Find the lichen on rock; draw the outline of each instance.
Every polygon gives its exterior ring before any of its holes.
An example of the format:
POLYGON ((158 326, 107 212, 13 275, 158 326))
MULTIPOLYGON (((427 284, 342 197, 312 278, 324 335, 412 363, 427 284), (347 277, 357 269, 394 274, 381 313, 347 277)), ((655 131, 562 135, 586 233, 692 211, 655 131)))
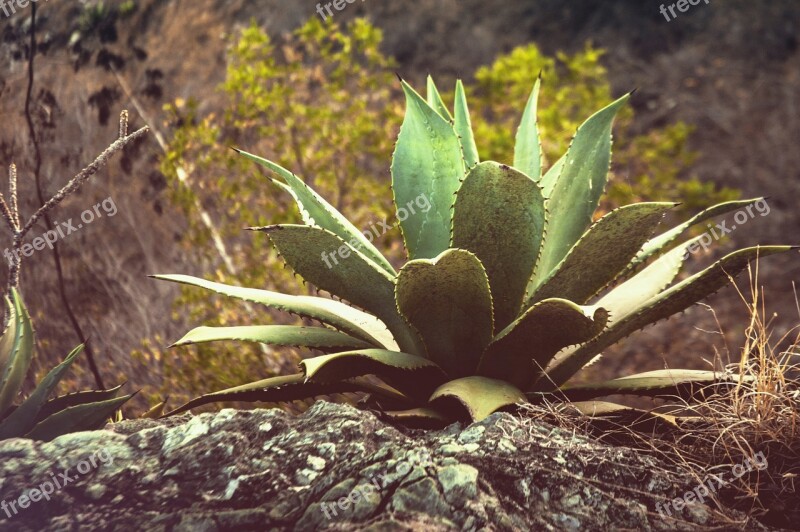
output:
POLYGON ((416 431, 390 426, 369 412, 338 404, 319 402, 300 417, 277 410, 231 410, 159 420, 128 421, 109 426, 106 430, 67 435, 46 444, 19 439, 0 442, 0 501, 15 502, 17 513, 0 511, 0 530, 180 530, 203 531, 240 530, 527 530, 598 530, 602 529, 693 530, 700 526, 730 526, 734 512, 723 513, 704 505, 692 505, 666 519, 655 510, 656 502, 669 500, 693 488, 691 475, 660 465, 654 458, 628 448, 608 446, 540 422, 519 422, 509 414, 498 414, 471 426, 455 424, 439 431, 416 431), (64 472, 75 478, 69 484, 22 510, 18 498, 64 472), (76 468, 94 456, 109 457, 91 467, 76 468))

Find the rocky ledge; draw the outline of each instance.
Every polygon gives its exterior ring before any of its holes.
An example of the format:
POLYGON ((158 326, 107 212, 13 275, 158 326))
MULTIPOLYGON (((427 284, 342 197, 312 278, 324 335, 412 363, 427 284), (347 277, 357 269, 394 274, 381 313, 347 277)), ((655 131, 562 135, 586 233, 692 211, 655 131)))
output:
POLYGON ((695 501, 677 510, 664 504, 695 489, 697 483, 685 472, 668 468, 636 450, 605 445, 545 424, 498 413, 477 425, 454 425, 437 432, 404 431, 385 423, 372 414, 348 406, 319 402, 301 417, 276 410, 223 410, 217 413, 178 417, 164 421, 141 420, 119 423, 105 430, 67 435, 45 444, 19 439, 0 442, 0 530, 139 530, 161 531, 274 530, 609 530, 693 530, 707 528, 766 530, 732 511, 723 511, 695 501))

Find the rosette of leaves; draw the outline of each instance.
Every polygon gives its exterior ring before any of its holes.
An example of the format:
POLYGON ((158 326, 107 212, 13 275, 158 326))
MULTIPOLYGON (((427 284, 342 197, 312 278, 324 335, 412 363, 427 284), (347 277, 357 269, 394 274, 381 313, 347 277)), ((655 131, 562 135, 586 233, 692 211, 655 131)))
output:
POLYGON ((621 407, 592 400, 610 394, 677 394, 736 377, 703 371, 661 371, 629 376, 609 382, 571 387, 568 381, 606 348, 639 329, 681 311, 722 287, 753 259, 789 250, 790 246, 756 246, 731 253, 703 271, 675 283, 693 240, 675 246, 675 241, 695 223, 752 204, 760 199, 722 203, 710 208, 678 227, 657 234, 662 216, 677 204, 662 202, 634 203, 592 220, 609 176, 613 118, 630 97, 626 95, 591 116, 579 127, 566 153, 545 172, 536 115, 540 81, 536 82, 517 131, 513 165, 479 160, 462 83, 457 82, 452 115, 429 77, 426 99, 401 80, 408 104, 391 165, 393 197, 409 259, 398 271, 373 245, 369 232, 361 232, 298 176, 270 161, 242 151, 243 155, 270 170, 272 182, 292 195, 305 224, 282 224, 252 229, 266 233, 283 259, 302 278, 342 301, 230 286, 181 275, 163 275, 156 278, 192 285, 315 320, 320 327, 263 325, 195 328, 174 345, 230 340, 308 347, 328 353, 302 360, 299 373, 271 378, 202 396, 171 412, 178 413, 216 401, 258 401, 276 403, 340 392, 367 392, 381 410, 398 419, 440 421, 466 418, 479 421, 497 410, 544 398, 570 398, 584 413, 611 414, 621 407))
POLYGON ((119 396, 120 386, 107 390, 87 391, 51 398, 60 381, 83 349, 82 345, 75 348, 64 361, 47 374, 27 399, 18 405, 13 404, 21 389, 33 357, 35 335, 31 320, 16 288, 12 288, 10 295, 5 297, 7 312, 7 326, 0 340, 0 409, 0 440, 19 437, 47 441, 68 433, 102 428, 106 423, 132 395, 119 396))

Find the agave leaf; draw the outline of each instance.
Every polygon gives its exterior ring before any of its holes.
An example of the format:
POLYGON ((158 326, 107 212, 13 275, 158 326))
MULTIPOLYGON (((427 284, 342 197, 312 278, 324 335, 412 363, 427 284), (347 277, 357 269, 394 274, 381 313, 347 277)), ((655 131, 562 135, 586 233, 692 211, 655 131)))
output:
POLYGON ((432 405, 445 408, 454 400, 467 411, 470 419, 474 422, 481 421, 499 409, 526 401, 524 394, 517 388, 507 382, 479 376, 471 376, 447 382, 435 390, 429 399, 432 405))
POLYGON ((407 98, 407 110, 394 153, 391 168, 394 199, 403 236, 410 259, 423 258, 433 258, 449 247, 451 218, 450 208, 452 199, 464 175, 465 169, 460 140, 452 125, 432 108, 404 81, 402 85, 407 98), (427 211, 422 210, 425 204, 429 205, 427 211))
POLYGON ((553 268, 557 266, 589 226, 606 184, 611 154, 611 136, 612 124, 618 110, 627 102, 629 95, 625 95, 592 116, 579 127, 566 154, 562 169, 548 197, 549 214, 546 238, 542 246, 542 252, 537 269, 537 279, 546 278, 553 268))
POLYGON ((357 339, 343 333, 325 328, 282 325, 265 325, 261 326, 202 327, 195 328, 178 341, 174 343, 171 347, 223 340, 243 341, 285 346, 298 346, 324 350, 339 348, 352 349, 369 348, 373 346, 362 340, 357 339))
POLYGON ((140 416, 142 420, 143 419, 158 419, 162 417, 169 398, 168 397, 162 401, 161 401, 151 408, 146 412, 140 416))
POLYGON ((350 380, 359 384, 361 392, 367 393, 374 399, 388 399, 393 404, 405 405, 413 402, 409 396, 381 381, 375 377, 369 376, 355 378, 350 380))
POLYGON ((646 326, 679 312, 720 289, 733 277, 742 271, 751 260, 791 250, 792 246, 756 246, 731 253, 704 270, 674 285, 646 301, 625 317, 612 323, 608 328, 595 338, 571 352, 547 371, 547 377, 540 380, 545 386, 544 380, 557 386, 561 386, 587 363, 593 357, 621 339, 646 326))
POLYGON ((466 168, 471 168, 479 163, 479 158, 477 146, 475 140, 464 87, 461 80, 457 80, 455 92, 455 109, 454 128, 458 136, 459 136, 466 168))
POLYGON ((427 428, 429 429, 440 428, 447 424, 450 420, 441 413, 434 409, 426 407, 422 407, 399 411, 383 411, 382 414, 392 421, 403 424, 405 426, 412 426, 418 428, 427 428))
POLYGON ((403 393, 413 397, 427 398, 435 387, 443 382, 446 377, 441 368, 433 362, 425 358, 405 353, 375 349, 367 349, 320 356, 303 360, 300 364, 304 371, 308 382, 319 383, 331 383, 368 375, 375 375, 403 393))
POLYGON ((631 263, 631 268, 634 268, 645 261, 650 257, 664 249, 668 246, 682 234, 694 225, 720 215, 752 205, 760 201, 764 201, 764 197, 746 200, 725 202, 713 206, 700 212, 689 220, 653 238, 644 244, 642 248, 631 263))
POLYGON ((25 437, 30 439, 42 441, 50 441, 65 434, 90 430, 96 430, 103 427, 116 410, 133 397, 132 393, 122 397, 110 399, 101 402, 84 404, 70 407, 53 414, 37 424, 25 437))
POLYGON ((697 237, 677 247, 660 257, 647 267, 633 277, 611 290, 598 301, 597 305, 610 310, 611 324, 622 319, 641 306, 642 302, 646 301, 660 293, 675 279, 687 257, 687 249, 701 237, 697 237))
POLYGON ((48 373, 37 386, 33 393, 5 419, 0 424, 0 440, 16 437, 20 437, 27 433, 35 425, 37 416, 52 392, 59 383, 64 375, 69 369, 77 356, 82 352, 84 346, 80 345, 69 354, 64 361, 48 373))
POLYGON ((567 386, 559 389, 559 395, 563 394, 569 401, 583 401, 608 395, 625 394, 645 396, 670 396, 690 398, 700 390, 711 386, 725 383, 732 384, 753 380, 753 376, 727 375, 712 371, 700 370, 674 370, 666 369, 640 373, 603 382, 567 386))
POLYGON ((396 308, 394 296, 394 279, 333 233, 320 228, 287 224, 254 229, 268 233, 271 240, 288 265, 307 281, 374 314, 384 322, 393 335, 402 351, 414 354, 424 354, 424 347, 415 332, 408 327, 396 308))
POLYGON ((564 164, 566 160, 566 153, 554 163, 542 177, 540 184, 545 198, 549 198, 552 194, 555 185, 563 169, 564 164))
POLYGON ((542 172, 542 154, 537 117, 537 107, 541 82, 541 78, 537 78, 534 86, 525 108, 516 136, 514 152, 514 167, 537 182, 541 180, 542 172))
POLYGON ((12 288, 11 295, 11 301, 14 307, 14 318, 19 321, 17 325, 8 329, 7 333, 13 331, 14 337, 6 366, 3 371, 0 381, 0 413, 5 413, 15 400, 21 388, 32 360, 34 344, 34 330, 27 310, 24 306, 16 288, 12 288))
POLYGON ((650 237, 666 211, 677 204, 671 203, 635 203, 614 210, 604 216, 590 227, 561 262, 538 287, 531 287, 532 295, 528 301, 527 306, 548 298, 559 297, 583 304, 618 276, 626 267, 644 243, 650 237))
POLYGON ((598 307, 581 307, 570 301, 561 299, 549 299, 538 303, 529 309, 518 319, 498 334, 483 354, 478 370, 481 375, 507 381, 521 388, 530 385, 533 380, 538 377, 557 352, 568 346, 585 342, 599 334, 606 325, 608 314, 605 309, 598 307))
POLYGON ((123 385, 120 385, 113 388, 106 390, 87 391, 72 393, 60 396, 50 400, 40 409, 35 419, 37 424, 53 414, 71 407, 85 404, 102 402, 117 397, 123 385))
POLYGON ((452 121, 452 117, 440 94, 431 75, 428 75, 426 81, 427 103, 432 108, 445 120, 452 121))
POLYGON ((20 326, 21 320, 18 319, 15 306, 9 297, 5 295, 6 317, 6 325, 2 337, 0 337, 0 376, 4 374, 13 351, 13 346, 18 334, 18 329, 20 326))
POLYGON ((235 401, 248 402, 262 402, 271 403, 288 402, 336 393, 357 392, 363 389, 358 383, 342 381, 334 383, 316 383, 306 382, 306 377, 304 373, 293 374, 293 375, 274 377, 204 395, 194 399, 172 411, 168 412, 164 417, 173 416, 210 403, 235 401))
POLYGON ((474 374, 481 353, 491 339, 493 334, 492 297, 486 272, 477 257, 468 251, 461 249, 449 249, 433 260, 411 260, 400 271, 395 289, 397 306, 403 316, 421 335, 430 359, 437 363, 449 376, 458 377, 474 374))
POLYGON ((605 432, 633 429, 642 432, 669 432, 680 427, 679 422, 682 418, 672 415, 659 413, 603 401, 587 401, 585 402, 575 402, 564 404, 562 408, 566 410, 576 410, 581 414, 593 418, 593 425, 605 432))
POLYGON ((291 172, 273 162, 255 155, 237 149, 236 151, 247 158, 265 167, 285 180, 285 184, 273 179, 275 183, 285 190, 289 190, 296 202, 306 224, 326 229, 348 243, 389 274, 395 275, 395 270, 389 262, 377 248, 371 243, 372 235, 368 231, 369 239, 360 231, 343 215, 310 187, 291 172))
POLYGON ((153 278, 204 288, 223 295, 240 299, 320 321, 352 336, 368 342, 377 347, 391 349, 399 348, 385 325, 374 316, 334 300, 318 297, 289 295, 277 292, 233 286, 184 275, 157 275, 153 278))
POLYGON ((464 249, 474 252, 485 268, 488 275, 493 301, 496 330, 504 328, 516 318, 522 305, 528 281, 532 274, 540 249, 545 221, 544 198, 538 185, 526 176, 513 168, 494 162, 482 162, 470 171, 458 191, 453 210, 453 247, 464 249))

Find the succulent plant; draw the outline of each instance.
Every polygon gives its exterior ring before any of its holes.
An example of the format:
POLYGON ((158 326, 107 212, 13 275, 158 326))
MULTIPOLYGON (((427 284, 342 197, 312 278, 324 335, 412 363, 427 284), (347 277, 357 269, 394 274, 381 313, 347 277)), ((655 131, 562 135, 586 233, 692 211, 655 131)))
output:
POLYGON ((615 412, 614 404, 589 401, 606 395, 669 393, 736 378, 706 371, 656 371, 590 385, 570 386, 568 380, 611 345, 643 327, 681 311, 725 285, 753 259, 789 250, 791 246, 758 246, 731 253, 708 268, 673 285, 695 239, 674 247, 675 241, 694 224, 762 200, 733 201, 714 206, 675 228, 653 236, 665 213, 677 204, 664 202, 637 203, 618 208, 593 221, 610 169, 613 118, 630 96, 626 95, 591 116, 579 127, 565 155, 544 172, 536 116, 540 80, 534 87, 517 132, 513 166, 479 160, 463 86, 457 81, 452 116, 429 77, 427 101, 401 79, 408 106, 391 164, 394 200, 409 261, 397 271, 373 244, 371 232, 362 232, 294 174, 275 163, 245 152, 239 152, 272 172, 271 181, 294 197, 305 223, 251 228, 266 233, 283 259, 300 277, 343 301, 231 286, 182 275, 163 275, 155 277, 198 287, 321 322, 319 327, 272 325, 194 328, 175 346, 222 340, 240 340, 287 346, 304 346, 329 353, 304 359, 297 374, 272 378, 201 396, 170 413, 175 414, 215 401, 259 401, 275 403, 339 392, 367 392, 377 407, 395 419, 441 421, 460 418, 481 419, 502 408, 549 397, 573 399, 585 413, 615 412), (424 197, 427 211, 418 203, 424 197))
POLYGON ((76 358, 83 351, 83 346, 76 347, 65 360, 46 375, 27 399, 17 406, 13 404, 21 389, 33 357, 35 335, 31 320, 16 288, 11 288, 10 297, 6 296, 7 326, 0 340, 0 440, 18 437, 47 441, 68 433, 101 428, 106 422, 132 395, 118 397, 121 386, 107 390, 87 391, 70 394, 49 399, 53 392, 76 358))

